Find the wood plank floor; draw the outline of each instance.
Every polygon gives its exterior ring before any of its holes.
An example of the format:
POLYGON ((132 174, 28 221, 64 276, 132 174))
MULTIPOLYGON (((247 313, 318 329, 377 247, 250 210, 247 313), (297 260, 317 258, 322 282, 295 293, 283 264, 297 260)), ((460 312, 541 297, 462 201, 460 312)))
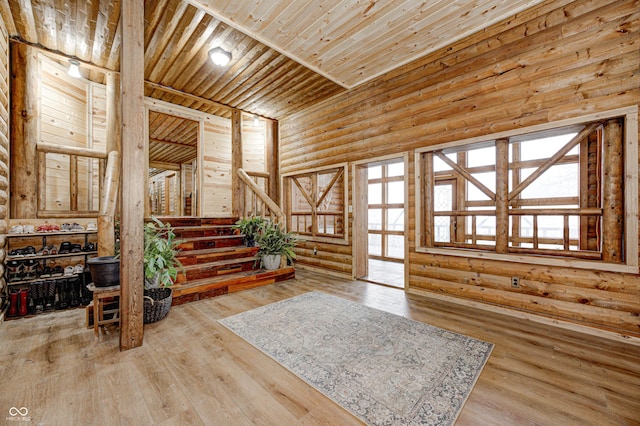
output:
POLYGON ((367 283, 348 281, 298 269, 296 279, 174 307, 165 321, 146 326, 143 347, 122 353, 118 351, 118 335, 115 329, 100 342, 94 342, 93 331, 84 328, 84 311, 76 310, 5 322, 0 327, 0 421, 5 420, 11 407, 27 407, 33 424, 168 425, 322 425, 360 425, 358 420, 269 358, 217 323, 218 319, 312 290, 319 290, 390 312, 495 343, 494 350, 458 419, 458 425, 640 425, 640 347, 514 318, 408 294, 400 290, 367 283))

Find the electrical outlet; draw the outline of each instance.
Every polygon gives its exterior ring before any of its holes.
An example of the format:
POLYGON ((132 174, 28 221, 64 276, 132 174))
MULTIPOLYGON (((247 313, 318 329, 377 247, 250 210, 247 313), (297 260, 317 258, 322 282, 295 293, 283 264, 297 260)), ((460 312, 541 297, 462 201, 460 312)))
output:
POLYGON ((317 247, 314 247, 313 250, 313 254, 316 255, 317 255, 317 247))
POLYGON ((511 277, 511 284, 513 288, 520 288, 520 278, 518 277, 511 277))

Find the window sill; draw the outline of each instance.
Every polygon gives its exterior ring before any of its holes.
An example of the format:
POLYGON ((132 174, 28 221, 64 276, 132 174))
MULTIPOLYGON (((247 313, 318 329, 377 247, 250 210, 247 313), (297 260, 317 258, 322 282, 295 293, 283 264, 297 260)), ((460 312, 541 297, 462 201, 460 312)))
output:
POLYGON ((584 269, 609 272, 639 274, 639 269, 638 265, 616 264, 608 263, 566 258, 558 258, 547 256, 515 255, 516 254, 502 254, 462 249, 436 248, 418 247, 414 250, 418 253, 442 255, 468 258, 492 260, 537 265, 584 269))

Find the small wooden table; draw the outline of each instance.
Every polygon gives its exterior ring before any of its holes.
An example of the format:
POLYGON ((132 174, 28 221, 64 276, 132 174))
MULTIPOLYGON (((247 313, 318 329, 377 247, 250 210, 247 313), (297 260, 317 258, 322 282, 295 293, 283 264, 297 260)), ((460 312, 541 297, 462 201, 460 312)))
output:
POLYGON ((104 299, 120 296, 120 285, 105 287, 96 287, 93 283, 87 285, 88 289, 93 292, 93 304, 94 332, 96 340, 100 338, 99 328, 112 323, 119 323, 119 308, 104 310, 104 299), (113 313, 113 317, 105 321, 104 314, 113 313))

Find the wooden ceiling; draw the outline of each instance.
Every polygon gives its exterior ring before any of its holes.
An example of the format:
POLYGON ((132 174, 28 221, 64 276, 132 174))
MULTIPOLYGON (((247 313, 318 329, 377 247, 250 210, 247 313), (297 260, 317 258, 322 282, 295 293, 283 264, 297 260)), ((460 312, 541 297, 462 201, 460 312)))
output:
POLYGON ((538 3, 543 0, 476 0, 470 1, 434 0, 366 0, 362 1, 344 0, 273 0, 269 1, 207 0, 188 0, 193 4, 210 12, 220 19, 240 29, 249 35, 346 88, 352 88, 500 21, 538 3))
MULTIPOLYGON (((146 95, 218 115, 229 116, 229 107, 270 118, 280 119, 408 62, 541 1, 537 0, 476 0, 462 1, 440 0, 389 0, 385 1, 317 0, 145 0, 145 26, 144 30, 146 95), (208 50, 218 45, 232 53, 233 59, 227 67, 217 67, 208 59, 208 50)), ((120 16, 121 0, 0 0, 0 11, 13 38, 81 61, 87 77, 95 81, 103 78, 97 69, 118 71, 120 66, 121 26, 120 16)))
MULTIPOLYGON (((198 131, 199 123, 195 121, 158 112, 154 111, 149 111, 149 158, 151 163, 186 163, 191 161, 197 157, 197 149, 198 131)), ((161 164, 156 164, 157 168, 161 168, 161 164)))

